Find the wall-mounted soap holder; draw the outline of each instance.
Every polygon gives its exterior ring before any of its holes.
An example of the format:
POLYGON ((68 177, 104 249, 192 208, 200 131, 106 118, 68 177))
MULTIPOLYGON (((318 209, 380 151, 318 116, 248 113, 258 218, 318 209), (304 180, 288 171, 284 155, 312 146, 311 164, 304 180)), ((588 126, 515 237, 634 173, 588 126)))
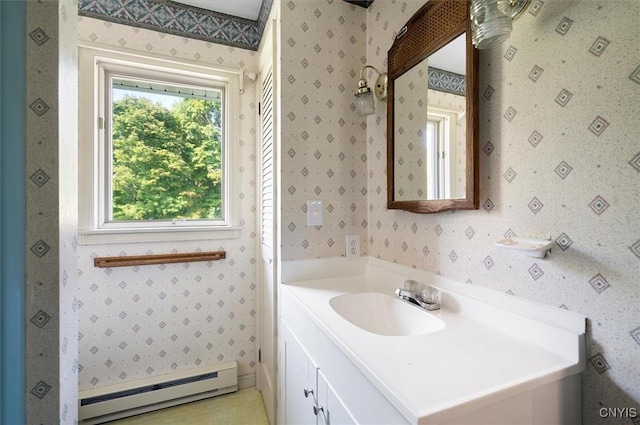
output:
POLYGON ((532 257, 541 258, 545 257, 546 253, 553 246, 554 242, 550 240, 540 239, 509 238, 508 238, 495 242, 497 246, 507 249, 518 251, 532 257))

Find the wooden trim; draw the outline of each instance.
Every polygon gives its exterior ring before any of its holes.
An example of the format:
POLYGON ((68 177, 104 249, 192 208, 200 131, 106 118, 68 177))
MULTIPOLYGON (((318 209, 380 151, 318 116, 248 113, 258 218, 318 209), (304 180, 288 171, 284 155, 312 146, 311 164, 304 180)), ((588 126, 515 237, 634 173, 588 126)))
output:
POLYGON ((180 253, 178 254, 162 254, 131 256, 103 257, 94 257, 94 267, 104 268, 146 265, 206 261, 214 261, 221 260, 226 258, 226 251, 214 251, 212 252, 180 253))

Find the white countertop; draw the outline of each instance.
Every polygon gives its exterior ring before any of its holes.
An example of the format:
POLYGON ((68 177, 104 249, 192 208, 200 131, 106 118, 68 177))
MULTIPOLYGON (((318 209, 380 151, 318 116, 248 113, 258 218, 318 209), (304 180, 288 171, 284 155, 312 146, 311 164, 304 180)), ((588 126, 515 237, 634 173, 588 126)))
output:
MULTIPOLYGON (((411 424, 419 424, 449 416, 453 410, 465 412, 579 372, 583 369, 583 361, 573 353, 561 354, 527 341, 527 334, 521 338, 456 313, 448 310, 443 296, 443 309, 429 313, 441 318, 445 325, 444 329, 432 333, 412 336, 384 336, 365 331, 350 323, 333 310, 329 302, 332 297, 354 292, 380 292, 393 295, 387 279, 379 279, 369 276, 348 276, 285 283, 282 287, 283 295, 289 295, 310 317, 316 324, 411 424)), ((562 330, 569 337, 579 338, 575 334, 562 330)), ((549 331, 557 334, 558 328, 549 331)))

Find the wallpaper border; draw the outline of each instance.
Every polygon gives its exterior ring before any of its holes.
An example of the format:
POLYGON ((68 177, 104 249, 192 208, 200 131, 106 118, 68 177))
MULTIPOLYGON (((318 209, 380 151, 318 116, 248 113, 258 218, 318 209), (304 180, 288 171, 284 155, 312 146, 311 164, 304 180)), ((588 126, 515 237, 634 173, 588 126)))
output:
POLYGON ((254 21, 176 3, 169 0, 78 0, 79 15, 131 26, 148 29, 171 34, 250 50, 257 51, 269 15, 273 0, 263 0, 258 19, 254 21))
POLYGON ((431 89, 448 93, 465 96, 466 91, 465 76, 436 68, 432 67, 429 67, 428 72, 428 88, 431 89))

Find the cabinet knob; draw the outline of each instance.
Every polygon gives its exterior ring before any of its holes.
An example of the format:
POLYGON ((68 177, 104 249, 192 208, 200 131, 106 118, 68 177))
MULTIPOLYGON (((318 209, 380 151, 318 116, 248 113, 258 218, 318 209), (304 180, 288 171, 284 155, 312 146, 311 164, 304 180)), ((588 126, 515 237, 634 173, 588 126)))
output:
POLYGON ((318 415, 320 412, 324 412, 324 407, 322 406, 314 405, 313 408, 314 415, 318 416, 318 415))
POLYGON ((308 399, 309 395, 315 394, 314 393, 313 389, 305 388, 304 389, 304 395, 306 399, 307 397, 308 399))

